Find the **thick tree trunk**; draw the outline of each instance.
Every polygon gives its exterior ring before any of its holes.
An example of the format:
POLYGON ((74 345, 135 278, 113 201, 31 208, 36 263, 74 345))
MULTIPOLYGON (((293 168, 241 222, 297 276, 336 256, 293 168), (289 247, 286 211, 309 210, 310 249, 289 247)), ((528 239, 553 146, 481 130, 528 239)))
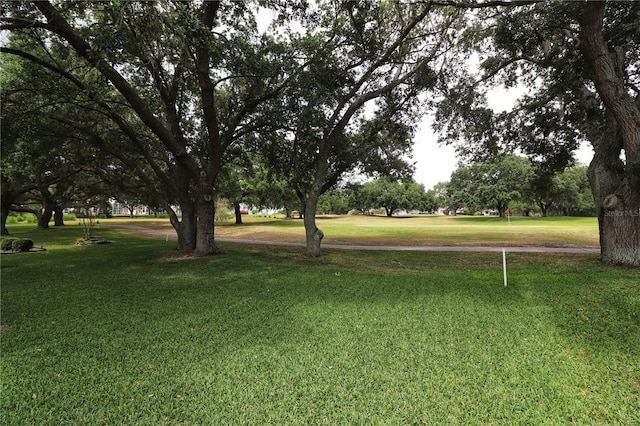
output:
POLYGON ((9 235, 9 231, 6 227, 6 223, 10 212, 10 209, 3 204, 0 207, 0 213, 1 231, 1 235, 9 235))
POLYGON ((45 229, 49 229, 49 223, 53 215, 54 210, 56 203, 46 189, 41 191, 43 198, 43 209, 40 215, 37 215, 37 229, 43 230, 45 229))
POLYGON ((193 203, 183 199, 180 204, 182 216, 180 220, 177 214, 170 205, 165 203, 165 209, 169 215, 170 221, 176 233, 178 241, 176 249, 180 251, 189 252, 195 251, 196 243, 196 227, 197 219, 193 203))
POLYGON ((600 233, 601 239, 601 258, 602 262, 633 266, 640 266, 640 209, 630 210, 624 209, 624 203, 615 197, 606 198, 604 208, 601 210, 602 220, 599 215, 601 229, 600 233))
POLYGON ((207 132, 208 159, 205 164, 200 170, 200 175, 198 179, 198 197, 197 201, 198 217, 198 230, 195 255, 204 256, 218 253, 214 237, 215 215, 215 206, 213 200, 213 186, 221 166, 223 150, 214 93, 215 88, 210 73, 210 47, 207 43, 217 15, 220 3, 212 0, 205 0, 201 20, 206 31, 202 32, 203 42, 199 43, 196 50, 195 62, 202 101, 202 110, 207 132))
POLYGON ((636 266, 640 266, 640 208, 637 204, 631 203, 623 194, 629 190, 628 185, 625 181, 621 181, 619 176, 609 170, 606 165, 593 160, 589 169, 589 177, 592 184, 598 218, 601 253, 601 261, 609 263, 636 266))
POLYGON ((594 143, 595 153, 594 158, 589 168, 589 178, 593 192, 599 223, 602 262, 636 266, 640 265, 640 110, 626 90, 624 66, 625 55, 622 47, 615 47, 612 52, 603 39, 602 33, 605 10, 605 2, 586 2, 583 20, 581 22, 580 46, 588 65, 591 78, 599 95, 612 118, 610 127, 601 140, 594 143), (620 156, 623 149, 625 158, 621 161, 620 156))
POLYGON ((212 174, 201 169, 198 187, 197 210, 197 221, 196 246, 194 254, 200 256, 205 256, 218 253, 214 238, 215 211, 215 207, 213 199, 214 189, 214 180, 212 174))
POLYGON ((56 203, 55 207, 54 208, 54 225, 55 227, 64 226, 64 213, 62 208, 56 203))
POLYGON ((243 223, 242 220, 242 215, 239 202, 234 202, 235 223, 235 224, 240 225, 243 223))
POLYGON ((551 204, 547 203, 541 201, 537 203, 540 208, 542 217, 548 217, 548 213, 550 205, 551 204))
POLYGON ((305 255, 309 257, 317 257, 321 256, 321 242, 325 234, 316 226, 316 216, 319 194, 312 193, 309 194, 304 203, 304 222, 306 238, 306 250, 305 255))
POLYGON ((619 158, 622 142, 615 121, 611 120, 610 130, 605 134, 601 142, 594 144, 596 148, 594 157, 588 169, 588 175, 592 190, 598 219, 601 254, 601 261, 608 263, 640 266, 640 206, 637 200, 638 182, 633 186, 630 181, 631 176, 626 173, 624 164, 619 158))
POLYGON ((166 199, 157 199, 158 204, 163 206, 165 210, 169 215, 170 221, 176 233, 178 241, 177 250, 187 252, 193 252, 196 248, 197 218, 197 207, 195 202, 189 197, 189 193, 192 188, 193 179, 188 169, 177 163, 175 171, 175 192, 179 195, 178 200, 178 204, 180 208, 181 218, 171 204, 166 199))
POLYGON ((195 62, 202 103, 203 120, 207 130, 207 142, 208 150, 199 173, 198 182, 197 211, 198 220, 197 227, 197 240, 195 254, 202 256, 218 253, 214 238, 215 211, 214 198, 214 184, 221 167, 223 150, 220 134, 214 91, 214 84, 211 78, 210 69, 210 45, 208 44, 217 14, 220 2, 211 0, 205 0, 203 12, 201 18, 201 22, 206 30, 201 32, 202 39, 195 51, 195 62))
POLYGON ((37 229, 42 230, 49 229, 49 223, 53 215, 53 206, 45 204, 44 208, 41 213, 42 214, 37 215, 37 229))

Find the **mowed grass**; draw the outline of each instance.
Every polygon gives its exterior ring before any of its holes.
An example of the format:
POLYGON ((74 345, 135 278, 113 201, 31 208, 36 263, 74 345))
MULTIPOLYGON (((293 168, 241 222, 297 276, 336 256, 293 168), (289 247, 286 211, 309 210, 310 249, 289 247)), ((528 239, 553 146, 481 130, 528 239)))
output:
MULTIPOLYGON (((389 217, 375 216, 347 215, 335 216, 317 216, 317 225, 325 234, 324 243, 330 244, 419 246, 543 246, 550 247, 599 246, 597 217, 550 217, 546 218, 514 216, 510 218, 471 216, 438 216, 430 215, 389 217)), ((273 216, 244 215, 242 225, 237 225, 230 219, 216 225, 216 236, 222 238, 250 239, 268 241, 304 242, 305 234, 303 221, 299 219, 289 219, 273 216)), ((175 232, 167 219, 127 218, 102 220, 104 226, 123 224, 135 225, 153 229, 166 231, 167 235, 174 236, 175 232)))
POLYGON ((77 247, 71 244, 82 232, 73 226, 41 232, 14 226, 11 231, 48 248, 47 252, 2 255, 1 322, 10 326, 1 335, 1 424, 543 424, 640 424, 640 275, 637 269, 603 266, 594 255, 509 253, 509 287, 503 287, 500 254, 325 250, 323 258, 305 260, 299 249, 219 243, 226 254, 208 258, 181 258, 164 239, 127 236, 123 231, 100 229, 97 235, 114 241, 109 245, 77 247))
MULTIPOLYGON (((318 216, 317 224, 325 234, 323 242, 331 244, 392 245, 410 246, 443 245, 534 246, 595 246, 599 244, 597 218, 554 217, 546 218, 523 217, 501 218, 497 217, 441 216, 425 215, 423 216, 391 217, 369 216, 318 216)), ((216 230, 218 236, 232 238, 272 239, 291 242, 304 241, 304 226, 302 220, 248 216, 243 216, 244 225, 236 225, 231 221, 225 223, 216 230)))

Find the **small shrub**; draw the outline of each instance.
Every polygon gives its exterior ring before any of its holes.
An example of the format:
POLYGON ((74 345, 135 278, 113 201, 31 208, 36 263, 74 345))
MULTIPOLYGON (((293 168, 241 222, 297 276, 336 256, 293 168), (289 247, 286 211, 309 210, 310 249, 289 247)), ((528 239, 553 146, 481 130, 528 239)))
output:
POLYGON ((3 251, 9 251, 13 250, 13 242, 17 239, 13 238, 4 238, 1 240, 0 247, 3 251))
POLYGON ((35 215, 30 213, 21 214, 11 213, 7 219, 7 223, 15 224, 20 223, 36 223, 37 219, 35 215))
POLYGON ((32 247, 33 249, 34 244, 33 240, 27 239, 15 239, 12 243, 12 251, 17 252, 24 252, 29 251, 32 247))
POLYGON ((220 224, 223 223, 229 219, 235 217, 234 213, 229 213, 232 209, 232 208, 228 200, 224 198, 219 198, 215 204, 216 213, 214 219, 216 224, 220 224))
POLYGON ((30 213, 27 213, 23 214, 11 214, 7 219, 7 223, 13 224, 24 223, 36 223, 37 219, 35 215, 30 213))
POLYGON ((93 229, 97 223, 94 216, 93 216, 87 212, 80 220, 80 224, 81 224, 83 228, 84 240, 91 240, 93 237, 93 229))

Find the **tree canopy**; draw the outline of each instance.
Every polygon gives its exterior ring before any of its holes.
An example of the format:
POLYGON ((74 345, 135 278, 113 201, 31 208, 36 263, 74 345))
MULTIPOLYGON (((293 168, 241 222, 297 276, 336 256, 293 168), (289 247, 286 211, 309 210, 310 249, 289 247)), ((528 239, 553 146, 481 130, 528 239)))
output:
MULTIPOLYGON (((485 182, 487 188, 470 194, 502 211, 519 190, 514 179, 507 190, 499 185, 513 169, 518 169, 518 152, 529 159, 538 204, 543 208, 566 183, 559 177, 572 162, 572 153, 580 141, 590 141, 596 154, 587 172, 599 221, 603 261, 640 265, 640 209, 640 44, 640 4, 633 2, 448 1, 312 2, 155 1, 151 2, 55 1, 3 2, 0 23, 7 36, 3 41, 3 115, 16 117, 7 128, 6 169, 3 163, 2 216, 20 197, 37 190, 44 199, 65 180, 62 176, 54 183, 32 177, 65 168, 37 158, 49 144, 65 151, 82 144, 82 155, 64 155, 64 160, 78 159, 72 168, 85 164, 109 187, 168 210, 181 248, 200 255, 215 254, 214 223, 216 189, 242 195, 244 183, 263 172, 244 163, 246 158, 259 159, 275 182, 286 182, 296 194, 304 212, 308 256, 319 256, 322 234, 314 222, 319 199, 348 173, 407 177, 412 170, 405 157, 410 150, 416 120, 429 108, 437 108, 435 124, 443 142, 456 144, 468 162, 485 165, 487 170, 463 169, 453 180, 485 182), (491 87, 527 87, 527 91, 512 110, 497 113, 487 106, 486 93, 491 87), (269 6, 274 12, 269 31, 259 32, 255 17, 259 6, 269 6), (23 153, 29 153, 30 170, 11 169, 23 153), (480 63, 475 73, 469 55, 480 63), (23 141, 37 141, 27 148, 23 141)), ((463 202, 450 196, 451 206, 463 202)))
POLYGON ((124 144, 125 150, 119 150, 112 141, 106 142, 103 133, 90 131, 96 127, 79 118, 87 116, 79 113, 70 125, 86 134, 104 150, 115 156, 119 162, 134 171, 144 164, 138 176, 158 204, 166 208, 178 235, 180 248, 202 254, 216 253, 213 230, 213 185, 220 171, 224 152, 251 124, 248 116, 262 102, 278 93, 282 84, 279 55, 270 38, 258 36, 250 3, 207 1, 199 3, 161 1, 155 2, 43 2, 5 3, 2 17, 3 29, 11 29, 10 44, 1 51, 28 60, 63 78, 63 84, 74 86, 72 93, 84 103, 78 107, 106 116, 124 144), (180 207, 181 217, 171 208, 174 202, 180 207))
POLYGON ((458 143, 462 154, 488 156, 520 150, 538 164, 541 187, 551 188, 553 176, 570 164, 572 152, 581 140, 587 140, 594 149, 594 158, 589 168, 589 178, 599 219, 602 259, 607 262, 640 265, 640 215, 635 214, 640 206, 640 174, 638 165, 640 145, 640 74, 637 69, 640 58, 640 5, 636 2, 543 2, 498 10, 482 9, 477 13, 489 24, 468 30, 470 45, 477 51, 482 70, 477 76, 461 70, 457 83, 442 87, 443 98, 437 113, 439 128, 444 142, 458 143), (497 113, 486 107, 486 90, 492 86, 514 87, 517 83, 527 89, 513 110, 497 113))
POLYGON ((301 34, 290 34, 288 42, 298 52, 296 56, 302 70, 284 91, 274 109, 265 111, 271 116, 273 128, 255 140, 271 166, 284 176, 297 194, 304 211, 308 256, 319 256, 323 233, 316 227, 315 216, 319 197, 337 184, 346 172, 357 170, 364 173, 406 176, 412 169, 403 157, 410 151, 416 118, 419 112, 420 96, 433 89, 439 76, 436 71, 443 67, 457 39, 458 29, 464 23, 464 10, 433 5, 431 2, 411 3, 386 1, 377 3, 353 3, 317 2, 317 12, 301 34))

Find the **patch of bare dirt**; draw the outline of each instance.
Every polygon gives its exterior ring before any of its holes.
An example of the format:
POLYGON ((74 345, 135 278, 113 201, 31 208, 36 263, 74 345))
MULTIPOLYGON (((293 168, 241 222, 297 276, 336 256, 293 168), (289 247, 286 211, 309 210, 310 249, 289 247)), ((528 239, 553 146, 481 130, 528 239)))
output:
MULTIPOLYGON (((175 250, 171 251, 163 251, 161 256, 159 260, 165 262, 177 262, 187 260, 200 259, 204 257, 210 257, 208 256, 200 256, 196 255, 191 252, 182 252, 175 250)), ((214 254, 210 256, 215 256, 224 254, 224 252, 220 251, 214 254)))
POLYGON ((160 260, 166 262, 177 262, 181 261, 194 259, 198 257, 190 253, 174 253, 172 254, 167 254, 163 256, 162 256, 160 260))

